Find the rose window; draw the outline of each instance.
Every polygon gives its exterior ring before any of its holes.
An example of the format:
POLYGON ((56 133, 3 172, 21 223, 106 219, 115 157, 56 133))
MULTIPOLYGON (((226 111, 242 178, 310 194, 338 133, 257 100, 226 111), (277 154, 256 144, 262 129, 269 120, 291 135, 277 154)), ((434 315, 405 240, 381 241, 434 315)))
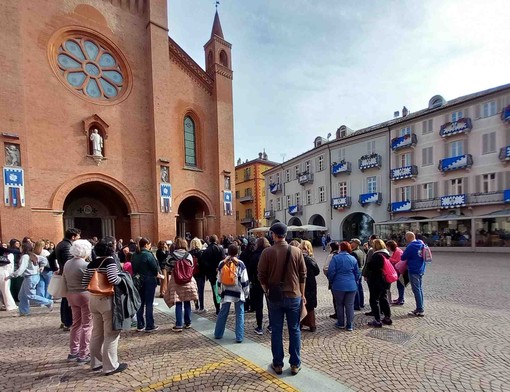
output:
POLYGON ((100 100, 113 100, 119 97, 125 88, 125 72, 123 72, 123 68, 112 51, 95 40, 88 37, 73 37, 67 39, 58 47, 56 55, 57 63, 61 76, 73 90, 90 98, 100 100))

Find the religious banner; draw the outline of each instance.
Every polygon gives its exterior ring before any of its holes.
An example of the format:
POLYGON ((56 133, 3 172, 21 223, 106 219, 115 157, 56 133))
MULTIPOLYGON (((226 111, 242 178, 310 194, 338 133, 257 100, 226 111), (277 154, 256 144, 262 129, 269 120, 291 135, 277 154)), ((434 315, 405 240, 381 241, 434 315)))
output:
POLYGON ((24 180, 24 173, 23 169, 19 168, 9 167, 3 167, 4 189, 4 202, 6 206, 21 207, 25 207, 24 180))
POLYGON ((172 205, 172 189, 171 184, 160 184, 160 192, 161 212, 167 213, 171 211, 172 205))
POLYGON ((232 203, 232 192, 228 190, 224 190, 223 203, 224 201, 224 215, 229 215, 229 216, 233 214, 232 203))

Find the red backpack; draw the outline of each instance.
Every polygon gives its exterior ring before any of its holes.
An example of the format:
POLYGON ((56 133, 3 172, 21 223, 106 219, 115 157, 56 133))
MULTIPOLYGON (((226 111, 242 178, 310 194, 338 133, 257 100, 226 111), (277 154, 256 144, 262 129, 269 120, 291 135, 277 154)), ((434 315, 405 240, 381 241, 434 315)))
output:
POLYGON ((172 272, 173 278, 176 284, 181 285, 186 284, 190 282, 193 276, 193 266, 187 258, 189 254, 187 251, 180 259, 174 253, 172 256, 176 261, 172 272))

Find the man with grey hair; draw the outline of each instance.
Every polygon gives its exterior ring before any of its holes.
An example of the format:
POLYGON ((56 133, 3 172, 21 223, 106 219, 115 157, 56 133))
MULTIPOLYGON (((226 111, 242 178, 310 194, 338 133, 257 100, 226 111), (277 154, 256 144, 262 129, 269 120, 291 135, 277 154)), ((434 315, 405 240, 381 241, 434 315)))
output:
POLYGON ((407 266, 409 278, 416 303, 416 309, 408 313, 410 316, 423 317, 424 315, 424 305, 422 284, 422 280, 425 270, 425 262, 423 256, 423 252, 425 245, 422 240, 417 240, 413 232, 406 232, 405 237, 406 241, 408 244, 400 259, 406 261, 407 261, 407 266))
POLYGON ((280 222, 272 225, 270 229, 274 241, 274 245, 263 250, 258 265, 258 276, 262 289, 268 296, 268 305, 272 328, 271 347, 273 358, 271 365, 276 374, 282 374, 284 362, 283 339, 283 327, 284 317, 286 317, 289 331, 289 348, 291 371, 292 376, 298 374, 301 368, 300 352, 301 342, 300 321, 301 307, 305 302, 305 283, 307 271, 302 251, 298 248, 288 245, 285 239, 287 231, 287 226, 280 222))

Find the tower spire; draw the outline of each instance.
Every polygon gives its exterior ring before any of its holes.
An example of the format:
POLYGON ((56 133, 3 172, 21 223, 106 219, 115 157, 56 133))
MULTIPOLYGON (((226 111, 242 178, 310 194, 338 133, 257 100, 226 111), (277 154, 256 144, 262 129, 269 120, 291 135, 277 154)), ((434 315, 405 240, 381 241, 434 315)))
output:
POLYGON ((215 35, 221 38, 221 39, 225 39, 224 38, 220 21, 218 12, 216 9, 214 20, 211 35, 211 37, 212 39, 215 35))

